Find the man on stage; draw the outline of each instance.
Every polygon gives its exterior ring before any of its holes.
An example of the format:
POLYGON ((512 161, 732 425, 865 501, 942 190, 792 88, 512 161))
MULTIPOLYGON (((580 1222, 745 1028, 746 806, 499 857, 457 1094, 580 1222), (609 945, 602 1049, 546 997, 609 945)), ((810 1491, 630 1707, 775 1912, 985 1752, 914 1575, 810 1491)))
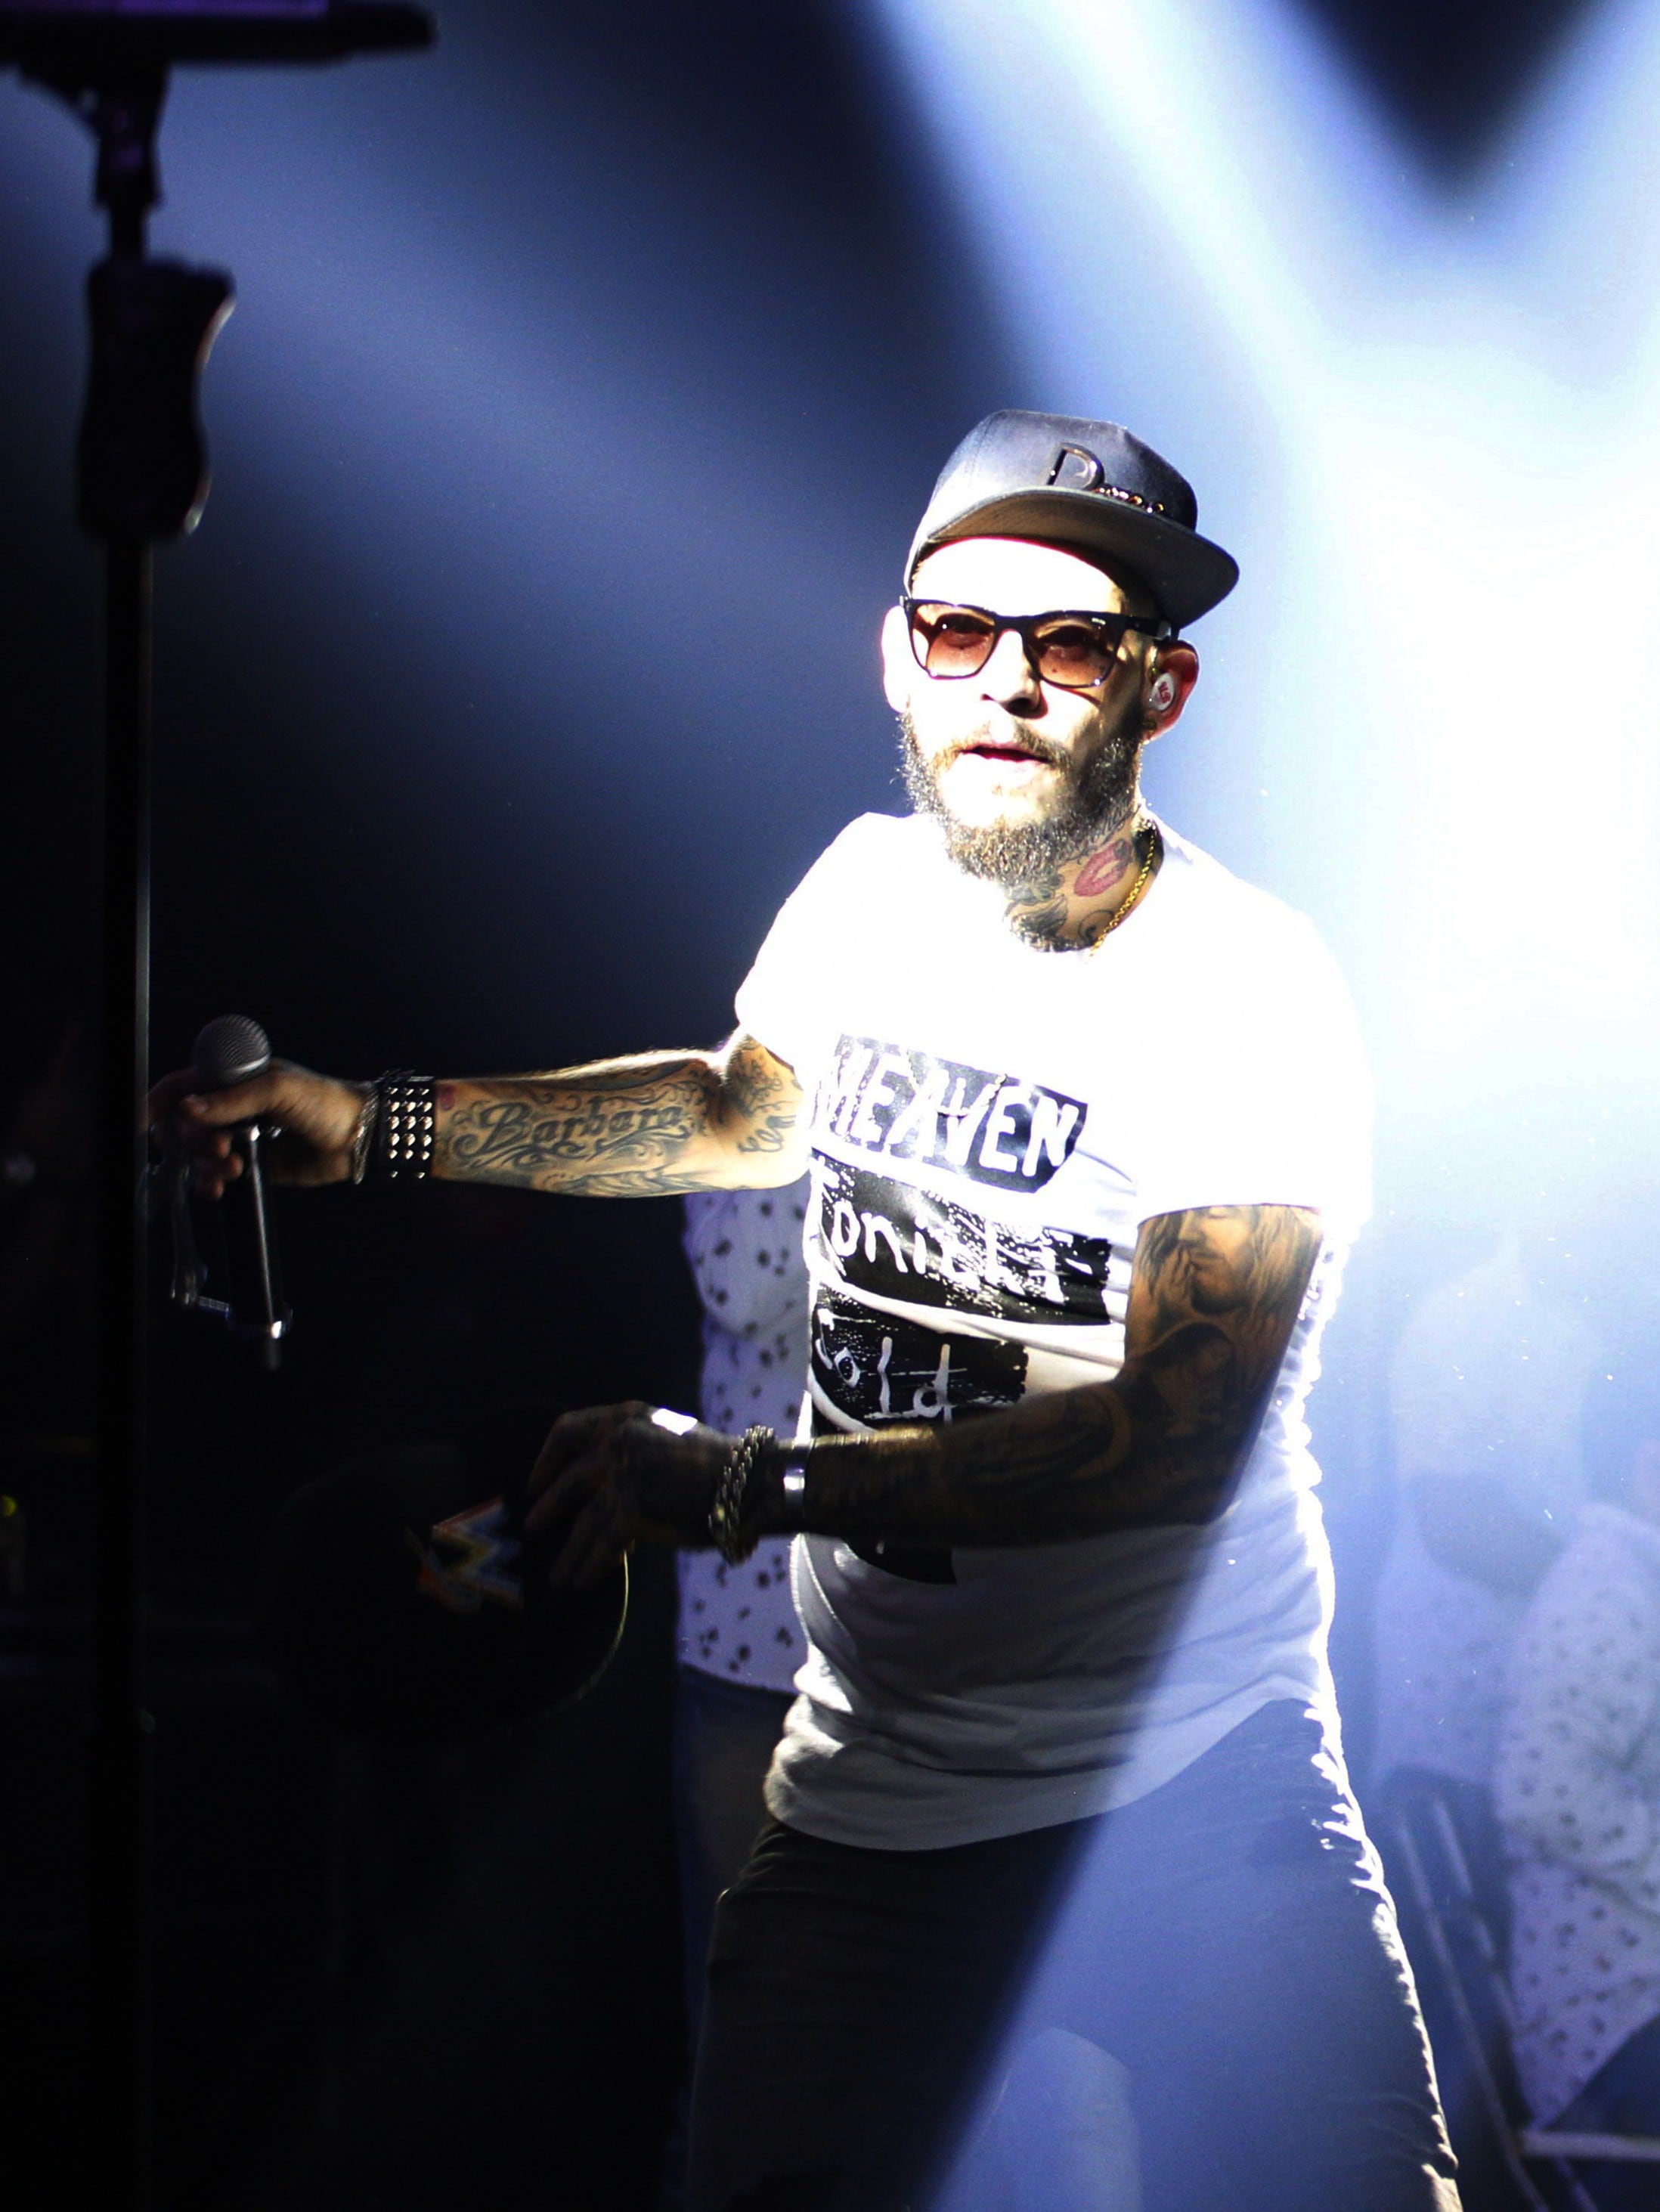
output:
POLYGON ((714 1547, 736 1560, 764 1536, 795 1531, 794 1589, 810 1650, 767 1785, 770 1820, 716 1918, 694 2112, 689 2199, 696 2212, 921 2212, 939 2187, 1003 2037, 1063 2033, 1127 2069, 1146 2212, 1450 2212, 1453 2170, 1394 1918, 1343 1777, 1326 1650, 1330 1573, 1302 1413, 1347 1246, 1367 1210, 1367 1082, 1347 994, 1310 926, 1189 846, 1142 805, 1140 751, 1179 718, 1199 672, 1182 631, 1232 588, 1236 564, 1199 533, 1190 487, 1116 425, 1006 411, 981 423, 947 463, 918 532, 882 642, 914 813, 855 821, 786 902, 739 994, 729 1043, 506 1080, 347 1085, 290 1067, 210 1098, 161 1086, 210 1189, 236 1171, 222 1128, 256 1114, 281 1121, 290 1180, 422 1174, 613 1196, 789 1182, 812 1165, 810 1437, 725 1437, 625 1405, 568 1416, 538 1462, 532 1522, 573 1517, 555 1578, 587 1584, 636 1541, 714 1547))

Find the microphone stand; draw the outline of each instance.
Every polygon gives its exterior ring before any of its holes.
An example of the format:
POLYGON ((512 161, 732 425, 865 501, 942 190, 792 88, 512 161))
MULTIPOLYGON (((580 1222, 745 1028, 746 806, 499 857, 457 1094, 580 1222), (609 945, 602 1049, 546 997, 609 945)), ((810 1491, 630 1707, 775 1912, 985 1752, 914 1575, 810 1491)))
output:
MULTIPOLYGON (((105 538, 100 836, 102 892, 97 1115, 100 1335, 95 1425, 97 1483, 92 1762, 88 1859, 91 2051, 94 2094, 106 2133, 100 2191, 145 2207, 151 2178, 153 1906, 153 1719, 145 1705, 143 1600, 145 1434, 143 1139, 139 1120, 148 1069, 150 879, 152 537, 141 530, 105 538)), ((152 148, 165 88, 165 76, 98 101, 94 126, 99 133, 97 198, 108 211, 110 255, 142 262, 157 185, 152 148)), ((83 453, 80 489, 83 503, 92 493, 83 453)))
POLYGON ((386 0, 0 0, 0 61, 65 100, 93 131, 98 146, 94 198, 108 217, 108 257, 90 272, 91 368, 78 447, 78 518, 104 548, 100 839, 102 880, 100 1071, 97 1094, 100 1305, 96 1425, 97 1474, 92 1749, 88 1809, 92 2198, 108 2212, 148 2212, 152 2203, 153 1720, 145 1700, 143 1480, 145 1462, 146 1143, 140 1121, 149 1071, 152 583, 154 545, 192 530, 205 502, 208 477, 196 408, 197 378, 234 297, 228 276, 147 256, 149 216, 160 198, 155 143, 172 63, 325 61, 357 51, 426 46, 435 33, 423 9, 386 0))

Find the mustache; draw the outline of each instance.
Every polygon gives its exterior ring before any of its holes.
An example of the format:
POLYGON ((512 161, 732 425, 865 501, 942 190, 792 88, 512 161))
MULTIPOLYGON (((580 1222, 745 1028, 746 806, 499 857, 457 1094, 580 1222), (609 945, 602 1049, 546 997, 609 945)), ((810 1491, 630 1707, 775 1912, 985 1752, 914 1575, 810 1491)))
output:
POLYGON ((942 769, 964 755, 984 746, 1020 752, 1053 768, 1065 769, 1071 765, 1068 751, 1024 722, 1012 719, 1004 729, 998 729, 988 723, 949 747, 937 760, 936 769, 942 769))

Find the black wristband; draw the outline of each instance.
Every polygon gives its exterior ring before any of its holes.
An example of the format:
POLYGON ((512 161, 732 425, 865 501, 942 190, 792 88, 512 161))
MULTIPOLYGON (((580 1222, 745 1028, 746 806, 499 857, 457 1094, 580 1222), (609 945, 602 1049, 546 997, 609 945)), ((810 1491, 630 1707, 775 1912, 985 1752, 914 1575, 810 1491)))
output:
POLYGON ((374 1180, 425 1179, 429 1175, 435 1140, 436 1080, 406 1071, 392 1071, 380 1078, 375 1085, 376 1109, 371 1143, 370 1168, 374 1180))
POLYGON ((792 1535, 804 1532, 807 1526, 807 1471, 812 1448, 811 1443, 798 1443, 787 1447, 777 1471, 779 1532, 792 1535))
POLYGON ((774 1538, 786 1540, 806 1530, 807 1471, 812 1444, 790 1442, 769 1435, 748 1470, 741 1502, 740 1523, 750 1544, 774 1538))

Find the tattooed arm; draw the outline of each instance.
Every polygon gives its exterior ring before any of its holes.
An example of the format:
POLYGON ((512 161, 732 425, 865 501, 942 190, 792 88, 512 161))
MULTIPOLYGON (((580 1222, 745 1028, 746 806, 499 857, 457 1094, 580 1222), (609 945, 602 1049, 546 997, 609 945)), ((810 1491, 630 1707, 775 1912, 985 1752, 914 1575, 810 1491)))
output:
POLYGON ((769 1188, 794 1182, 807 1164, 800 1091, 792 1070, 741 1030, 719 1053, 659 1053, 544 1074, 441 1084, 433 1172, 441 1177, 587 1195, 643 1196, 703 1188, 769 1188))
POLYGON ((807 1526, 818 1532, 919 1545, 995 1546, 1048 1541, 1134 1526, 1209 1521, 1224 1508, 1255 1440, 1319 1251, 1318 1216, 1286 1206, 1207 1208, 1159 1217, 1143 1224, 1134 1265, 1123 1366, 1113 1382, 1031 1397, 1005 1413, 948 1426, 907 1426, 868 1437, 823 1440, 812 1449, 806 1495, 807 1526))
MULTIPOLYGON (((801 1094, 792 1069, 741 1031, 720 1051, 657 1054, 550 1073, 442 1084, 439 1091, 433 1173, 444 1177, 593 1195, 652 1195, 702 1188, 775 1188, 796 1180, 807 1164, 801 1094)), ((281 1126, 270 1157, 277 1181, 318 1185, 347 1182, 367 1089, 287 1062, 274 1060, 265 1073, 233 1089, 198 1096, 193 1069, 166 1077, 150 1095, 150 1122, 167 1121, 192 1158, 198 1188, 215 1197, 243 1170, 231 1138, 234 1125, 263 1117, 281 1126)))
MULTIPOLYGON (((1050 1542, 1138 1526, 1206 1523, 1224 1509, 1255 1440, 1319 1252, 1319 1216, 1283 1205, 1205 1208, 1159 1217, 1143 1224, 1133 1272, 1124 1364, 1113 1382, 1028 1398, 1007 1411, 956 1425, 909 1425, 871 1436, 818 1440, 808 1452, 805 1500, 786 1500, 781 1491, 787 1447, 769 1449, 750 1480, 763 1501, 745 1517, 762 1535, 795 1529, 915 1547, 996 1547, 1050 1542)), ((637 1540, 706 1545, 713 1492, 733 1441, 702 1427, 683 1437, 654 1424, 642 1405, 569 1414, 555 1425, 532 1479, 531 1528, 571 1520, 554 1573, 562 1583, 592 1583, 637 1540)))

